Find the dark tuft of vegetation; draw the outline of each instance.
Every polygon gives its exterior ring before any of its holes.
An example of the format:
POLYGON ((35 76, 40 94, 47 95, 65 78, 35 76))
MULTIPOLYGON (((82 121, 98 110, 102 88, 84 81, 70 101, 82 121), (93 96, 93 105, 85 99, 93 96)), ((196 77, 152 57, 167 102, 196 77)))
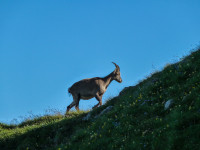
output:
POLYGON ((153 149, 161 149, 165 150, 176 149, 178 150, 199 149, 200 145, 200 66, 200 49, 183 58, 180 62, 173 64, 168 64, 162 71, 154 73, 149 77, 145 79, 135 86, 131 86, 126 88, 120 92, 119 96, 107 101, 104 105, 89 112, 82 111, 78 112, 71 112, 65 116, 60 115, 56 115, 39 117, 34 119, 25 121, 18 125, 12 125, 0 124, 0 150, 25 149, 64 149, 75 150, 79 149, 83 150, 94 149, 153 149), (100 116, 97 116, 109 106, 113 106, 110 111, 100 116), (82 119, 89 114, 91 114, 89 118, 85 120, 82 119))

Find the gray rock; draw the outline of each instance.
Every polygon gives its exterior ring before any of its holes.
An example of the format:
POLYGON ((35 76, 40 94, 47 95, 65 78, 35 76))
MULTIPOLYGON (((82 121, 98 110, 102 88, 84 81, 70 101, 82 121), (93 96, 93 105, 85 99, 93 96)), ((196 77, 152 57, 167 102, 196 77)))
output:
POLYGON ((119 94, 119 96, 123 95, 125 92, 131 88, 135 88, 137 86, 128 86, 130 87, 125 87, 119 94))
POLYGON ((84 121, 88 121, 89 120, 91 116, 91 112, 89 112, 86 116, 81 119, 84 121))
POLYGON ((110 111, 112 111, 110 110, 114 107, 113 106, 109 106, 102 111, 102 112, 95 116, 95 118, 97 118, 102 115, 109 112, 110 111))
MULTIPOLYGON (((114 106, 108 106, 108 107, 104 109, 104 110, 94 117, 95 118, 97 118, 104 114, 109 112, 113 107, 114 106)), ((86 116, 81 119, 84 121, 89 121, 87 120, 91 119, 91 112, 89 112, 86 116)))
POLYGON ((182 101, 185 102, 189 99, 189 95, 187 95, 183 97, 182 101))
POLYGON ((112 124, 116 127, 120 126, 120 122, 112 122, 112 124))
POLYGON ((169 99, 166 103, 165 101, 164 109, 166 110, 168 109, 172 106, 173 102, 173 99, 169 99))

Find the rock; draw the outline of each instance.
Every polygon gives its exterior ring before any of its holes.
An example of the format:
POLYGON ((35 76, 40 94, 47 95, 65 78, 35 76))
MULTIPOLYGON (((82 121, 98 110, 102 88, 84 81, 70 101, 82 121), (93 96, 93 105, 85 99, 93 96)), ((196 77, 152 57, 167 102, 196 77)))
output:
POLYGON ((116 127, 120 126, 120 123, 118 122, 112 122, 112 124, 116 127))
POLYGON ((81 119, 84 121, 88 121, 89 120, 91 116, 91 112, 89 112, 86 116, 81 119))
POLYGON ((173 103, 173 99, 170 99, 165 103, 164 108, 166 110, 170 107, 171 107, 173 103))
MULTIPOLYGON (((113 107, 114 106, 108 106, 108 107, 104 109, 104 110, 94 117, 95 118, 97 118, 102 115, 109 112, 113 107)), ((91 117, 91 112, 89 112, 86 116, 81 119, 84 121, 88 121, 91 117)))
POLYGON ((131 88, 135 88, 137 86, 128 86, 130 87, 125 87, 119 94, 119 96, 123 95, 127 90, 131 88))
POLYGON ((153 100, 143 100, 143 103, 140 105, 142 106, 146 104, 147 104, 153 100))
POLYGON ((102 111, 102 112, 95 116, 95 118, 97 118, 102 115, 109 112, 113 107, 114 106, 109 106, 102 111))
POLYGON ((183 97, 182 101, 185 102, 189 99, 190 95, 187 95, 183 97))

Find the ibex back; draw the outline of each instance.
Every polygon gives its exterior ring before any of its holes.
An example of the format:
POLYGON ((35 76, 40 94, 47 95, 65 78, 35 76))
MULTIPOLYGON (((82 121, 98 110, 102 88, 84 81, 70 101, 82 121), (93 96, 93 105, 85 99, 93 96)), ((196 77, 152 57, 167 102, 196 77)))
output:
POLYGON ((105 77, 103 78, 98 77, 86 79, 84 79, 73 84, 68 90, 68 92, 72 94, 73 98, 73 102, 67 107, 67 113, 74 105, 77 111, 79 111, 79 103, 80 99, 88 100, 94 97, 97 99, 98 103, 92 108, 95 108, 102 105, 102 97, 105 92, 106 92, 107 88, 112 81, 115 80, 120 83, 122 82, 121 76, 120 74, 120 70, 119 66, 115 63, 114 62, 112 63, 116 66, 115 70, 105 77))

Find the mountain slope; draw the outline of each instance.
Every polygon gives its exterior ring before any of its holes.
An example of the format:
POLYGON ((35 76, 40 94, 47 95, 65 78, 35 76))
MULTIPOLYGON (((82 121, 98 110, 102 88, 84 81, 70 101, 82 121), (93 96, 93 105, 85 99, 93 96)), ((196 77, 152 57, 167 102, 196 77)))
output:
POLYGON ((102 106, 89 112, 90 116, 89 119, 83 120, 88 112, 71 112, 65 117, 60 115, 50 116, 45 116, 24 122, 19 125, 12 125, 0 124, 0 149, 82 149, 161 149, 165 150, 174 149, 199 149, 200 133, 200 50, 197 50, 179 62, 165 67, 161 72, 157 72, 152 75, 135 86, 131 86, 126 88, 116 97, 108 101, 102 106), (109 106, 113 106, 110 111, 98 117, 96 116, 109 106))

